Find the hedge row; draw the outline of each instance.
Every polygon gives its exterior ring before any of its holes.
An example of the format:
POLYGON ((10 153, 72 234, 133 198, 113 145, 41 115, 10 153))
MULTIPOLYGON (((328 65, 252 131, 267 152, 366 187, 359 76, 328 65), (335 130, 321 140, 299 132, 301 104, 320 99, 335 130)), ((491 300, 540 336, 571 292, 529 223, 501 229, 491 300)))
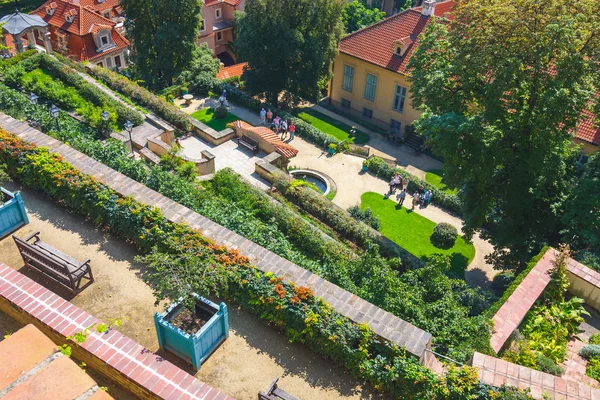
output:
POLYGON ((123 76, 107 69, 95 66, 88 68, 88 73, 105 84, 111 89, 129 98, 155 113, 158 116, 162 118, 183 132, 188 132, 192 130, 192 117, 183 112, 173 105, 123 76))
POLYGON ((406 268, 415 268, 423 266, 423 261, 409 252, 397 245, 375 230, 356 220, 345 211, 323 196, 308 187, 300 185, 292 185, 292 179, 282 172, 274 174, 273 184, 286 198, 333 229, 343 237, 361 247, 366 248, 369 244, 374 243, 378 245, 383 256, 400 257, 406 268))
POLYGON ((37 50, 31 49, 7 59, 0 58, 0 71, 3 71, 19 63, 24 60, 29 58, 37 54, 38 54, 37 50))
POLYGON ((506 289, 503 294, 501 298, 494 302, 492 306, 486 310, 485 314, 491 319, 514 292, 539 261, 544 255, 549 248, 549 246, 544 246, 540 252, 529 261, 524 270, 520 272, 506 289))
POLYGON ((502 398, 478 384, 477 372, 471 367, 450 368, 446 375, 439 377, 401 349, 389 343, 381 342, 367 325, 357 325, 334 310, 320 298, 315 297, 310 290, 262 272, 250 265, 248 259, 234 250, 215 244, 184 224, 170 223, 157 208, 142 204, 130 197, 122 198, 113 190, 103 185, 93 178, 80 172, 47 149, 28 144, 12 134, 0 130, 0 162, 6 164, 9 173, 27 186, 43 191, 62 204, 107 227, 115 234, 136 244, 140 251, 149 252, 155 246, 164 251, 179 253, 194 251, 213 260, 228 270, 221 293, 230 300, 238 303, 256 315, 283 330, 290 340, 300 342, 346 369, 353 375, 398 398, 413 399, 449 399, 461 394, 462 398, 479 399, 502 398))
POLYGON ((459 196, 455 194, 450 194, 441 190, 398 167, 392 167, 380 157, 374 156, 363 161, 363 166, 367 167, 369 172, 387 181, 391 180, 395 174, 399 174, 403 179, 408 177, 409 181, 408 189, 409 193, 413 193, 417 191, 421 185, 427 190, 432 190, 433 196, 431 202, 450 212, 461 215, 463 204, 459 196))
POLYGON ((98 107, 104 107, 112 109, 117 115, 118 121, 122 124, 129 119, 135 126, 143 124, 144 120, 143 116, 138 112, 126 106, 119 101, 115 100, 99 88, 88 82, 72 68, 64 64, 57 59, 44 53, 39 53, 18 64, 28 72, 40 68, 61 82, 76 89, 79 95, 91 103, 98 107))

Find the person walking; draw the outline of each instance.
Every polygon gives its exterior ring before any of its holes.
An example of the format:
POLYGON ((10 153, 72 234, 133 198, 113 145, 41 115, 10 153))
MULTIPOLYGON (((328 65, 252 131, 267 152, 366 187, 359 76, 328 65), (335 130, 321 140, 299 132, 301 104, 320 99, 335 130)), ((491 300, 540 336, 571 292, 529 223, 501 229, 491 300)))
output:
POLYGON ((403 188, 400 194, 398 204, 400 206, 402 206, 405 200, 406 196, 406 190, 403 188))
POLYGON ((420 197, 418 192, 415 192, 413 195, 412 206, 413 211, 417 205, 418 205, 420 197))
POLYGON ((283 140, 287 133, 288 126, 287 121, 282 119, 281 123, 281 127, 282 139, 283 140))
POLYGON ((392 195, 395 191, 395 186, 394 177, 391 178, 389 185, 389 195, 392 195))
POLYGON ((277 116, 276 115, 273 121, 274 131, 277 133, 279 133, 279 130, 280 118, 277 116))
POLYGON ((401 188, 402 184, 401 178, 399 174, 395 174, 393 178, 394 186, 395 189, 400 188, 401 188))
POLYGON ((269 108, 266 114, 267 120, 267 122, 271 123, 272 122, 273 114, 269 108))
POLYGON ((260 111, 259 116, 260 114, 260 123, 263 125, 267 124, 266 123, 266 115, 267 113, 263 107, 260 111))
POLYGON ((290 133, 290 140, 293 140, 295 136, 295 130, 296 128, 292 121, 290 121, 289 124, 288 129, 290 133))
POLYGON ((404 190, 408 190, 407 189, 409 183, 409 181, 408 177, 405 177, 402 181, 402 185, 404 190))
POLYGON ((425 201, 424 205, 425 207, 429 205, 431 203, 432 197, 432 190, 428 190, 426 194, 425 195, 425 201))

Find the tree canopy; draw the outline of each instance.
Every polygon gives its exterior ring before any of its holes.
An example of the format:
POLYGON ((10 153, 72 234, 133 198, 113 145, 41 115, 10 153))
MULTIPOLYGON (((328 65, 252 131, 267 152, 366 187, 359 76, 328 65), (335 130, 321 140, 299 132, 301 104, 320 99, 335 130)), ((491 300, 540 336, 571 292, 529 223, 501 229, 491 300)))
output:
POLYGON ((193 90, 203 93, 207 93, 211 89, 217 74, 220 68, 220 62, 206 44, 202 44, 194 49, 192 60, 186 70, 183 71, 176 80, 177 83, 191 86, 193 90))
POLYGON ((350 33, 362 28, 373 24, 385 18, 385 12, 380 11, 376 8, 372 8, 366 7, 362 1, 354 0, 345 5, 342 15, 342 20, 346 29, 346 33, 350 33))
POLYGON ((492 241, 496 249, 489 259, 502 268, 515 267, 524 262, 547 241, 558 240, 562 202, 573 182, 576 149, 570 140, 585 108, 600 108, 595 92, 600 88, 600 76, 597 63, 600 52, 600 3, 596 0, 507 0, 500 2, 493 0, 459 1, 453 12, 453 22, 435 21, 429 25, 411 62, 413 103, 426 109, 417 125, 435 152, 445 158, 445 180, 451 185, 462 189, 466 234, 472 234, 483 226, 488 228, 481 233, 492 241))
POLYGON ((337 53, 338 44, 343 32, 341 17, 344 0, 254 0, 247 2, 245 9, 246 14, 239 22, 239 36, 234 43, 241 60, 249 62, 249 69, 245 74, 246 89, 252 93, 266 92, 272 102, 277 104, 279 94, 283 91, 291 94, 313 99, 319 96, 319 81, 330 76, 330 65, 337 53))
POLYGON ((202 0, 121 0, 120 4, 123 8, 127 17, 125 24, 128 35, 132 42, 132 58, 134 62, 136 75, 147 86, 154 89, 160 89, 171 85, 176 77, 189 66, 192 60, 200 25, 202 0))

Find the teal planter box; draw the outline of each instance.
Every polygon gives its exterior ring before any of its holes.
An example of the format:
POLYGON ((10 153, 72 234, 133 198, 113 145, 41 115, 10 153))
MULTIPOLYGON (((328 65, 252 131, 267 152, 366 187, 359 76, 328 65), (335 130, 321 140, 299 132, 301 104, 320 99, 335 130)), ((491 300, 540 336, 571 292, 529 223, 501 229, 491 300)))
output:
POLYGON ((13 232, 22 226, 29 223, 23 201, 19 192, 12 193, 0 186, 0 190, 3 196, 3 202, 0 206, 0 238, 1 238, 13 232))
POLYGON ((176 303, 172 305, 163 314, 155 313, 154 319, 160 348, 167 350, 182 358, 192 364, 197 371, 202 364, 210 355, 229 335, 229 327, 227 306, 223 303, 218 305, 196 294, 193 295, 197 298, 196 311, 203 310, 213 314, 206 324, 201 327, 196 333, 190 334, 172 325, 170 321, 183 309, 183 305, 176 303))
POLYGON ((362 167, 362 171, 364 171, 364 172, 368 171, 368 166, 364 165, 362 167))

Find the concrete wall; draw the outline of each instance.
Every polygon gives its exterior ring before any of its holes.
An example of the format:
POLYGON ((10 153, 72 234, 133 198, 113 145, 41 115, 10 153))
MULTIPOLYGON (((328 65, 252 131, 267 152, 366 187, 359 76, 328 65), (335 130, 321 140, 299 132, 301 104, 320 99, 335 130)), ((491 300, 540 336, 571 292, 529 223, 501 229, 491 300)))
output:
POLYGON ((600 151, 600 147, 578 139, 573 139, 574 143, 582 146, 581 151, 586 155, 592 155, 599 151, 600 151))
POLYGON ((394 119, 402 123, 402 133, 407 125, 419 118, 420 112, 414 109, 412 105, 410 90, 411 84, 405 76, 374 65, 350 56, 340 53, 335 59, 333 71, 334 75, 330 89, 330 98, 340 104, 343 98, 351 101, 353 110, 362 114, 363 107, 373 110, 373 118, 381 120, 389 126, 390 120, 394 119), (392 110, 394 92, 397 84, 407 88, 407 96, 403 113, 392 110), (367 73, 377 76, 375 101, 366 100, 364 96, 367 73), (352 93, 342 89, 344 70, 344 65, 354 66, 354 78, 352 93))
POLYGON ((592 307, 596 310, 600 311, 600 273, 597 272, 578 262, 569 258, 567 274, 570 283, 569 292, 572 294, 585 300, 585 303, 592 307))

